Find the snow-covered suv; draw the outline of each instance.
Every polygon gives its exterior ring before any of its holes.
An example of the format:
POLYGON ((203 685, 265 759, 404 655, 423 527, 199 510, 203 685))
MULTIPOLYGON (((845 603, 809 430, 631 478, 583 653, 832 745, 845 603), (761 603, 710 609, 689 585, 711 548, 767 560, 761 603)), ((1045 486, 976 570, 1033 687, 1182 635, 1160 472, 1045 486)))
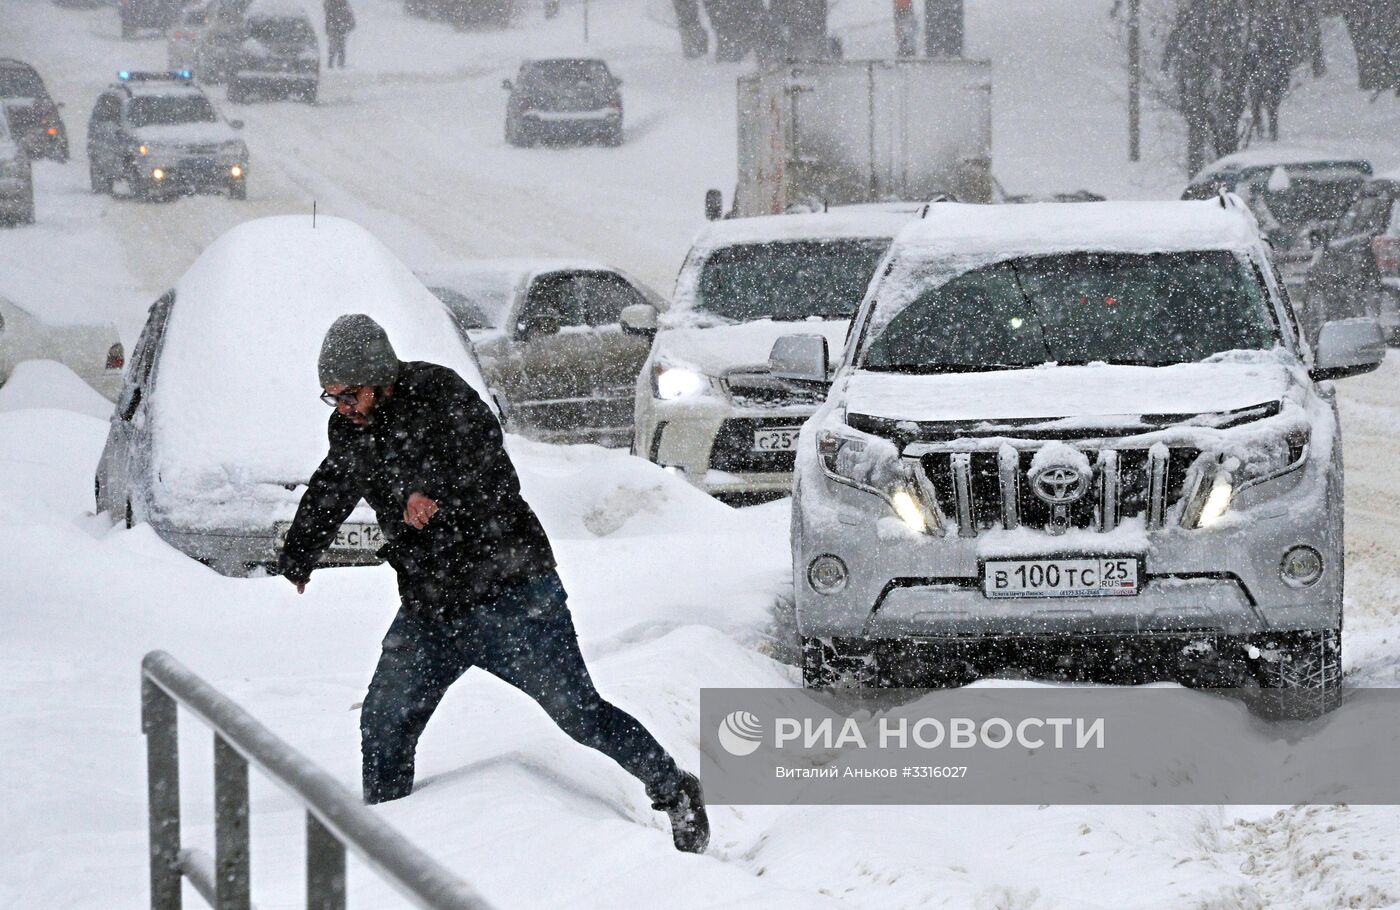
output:
MULTIPOLYGON (((1339 427, 1329 380, 1375 369, 1385 352, 1378 325, 1367 318, 1326 324, 1315 351, 1304 345, 1251 213, 1236 197, 1198 202, 983 206, 936 203, 897 237, 861 305, 828 398, 804 428, 798 446, 792 525, 797 623, 804 644, 804 683, 822 687, 845 675, 876 686, 966 677, 1007 659, 1104 662, 1209 685, 1258 684, 1274 704, 1303 692, 1310 710, 1324 710, 1340 696, 1343 495, 1339 427)), ((780 340, 769 363, 774 376, 819 387, 826 375, 826 338, 796 335, 780 340)))
MULTIPOLYGON (((784 494, 789 490, 798 430, 825 396, 825 388, 809 389, 776 380, 768 374, 768 356, 776 339, 791 332, 815 332, 839 344, 879 262, 895 234, 913 218, 917 205, 838 206, 826 212, 742 218, 715 222, 699 233, 679 274, 671 306, 665 314, 637 383, 634 452, 684 475, 694 484, 716 495, 784 494)), ((647 323, 624 311, 624 326, 634 332, 656 327, 655 314, 647 323)))

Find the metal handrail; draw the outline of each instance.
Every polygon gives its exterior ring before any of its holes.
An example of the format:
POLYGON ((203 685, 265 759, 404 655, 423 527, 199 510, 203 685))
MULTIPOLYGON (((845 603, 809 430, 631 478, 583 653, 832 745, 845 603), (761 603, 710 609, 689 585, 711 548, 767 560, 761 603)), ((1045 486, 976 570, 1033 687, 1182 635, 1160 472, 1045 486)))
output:
POLYGON ((163 651, 151 651, 142 660, 142 728, 147 740, 152 910, 180 910, 184 877, 217 910, 250 910, 248 830, 248 766, 250 762, 305 806, 307 829, 307 905, 310 910, 345 910, 345 852, 347 847, 416 905, 429 910, 489 910, 489 906, 477 893, 369 810, 336 779, 268 730, 250 714, 163 651), (215 856, 181 847, 177 702, 214 730, 215 856))

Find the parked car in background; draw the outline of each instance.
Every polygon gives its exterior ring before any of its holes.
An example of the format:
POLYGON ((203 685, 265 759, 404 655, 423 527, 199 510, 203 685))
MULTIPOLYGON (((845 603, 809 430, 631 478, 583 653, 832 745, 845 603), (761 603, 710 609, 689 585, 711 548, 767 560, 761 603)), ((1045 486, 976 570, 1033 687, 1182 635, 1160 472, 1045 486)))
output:
POLYGON ((124 40, 136 37, 137 33, 144 30, 163 31, 176 22, 182 5, 182 0, 117 0, 116 4, 120 18, 121 36, 124 40))
POLYGON ((1358 197, 1326 239, 1306 279, 1306 310, 1318 324, 1351 316, 1370 316, 1378 319, 1391 344, 1400 343, 1400 204, 1400 171, 1367 181, 1358 197))
POLYGON ((1198 173, 1180 197, 1184 200, 1202 200, 1216 197, 1222 189, 1240 196, 1252 211, 1273 251, 1273 258, 1288 289, 1301 295, 1307 271, 1312 264, 1316 249, 1353 202, 1372 173, 1372 164, 1364 159, 1271 144, 1265 148, 1253 148, 1221 158, 1198 173))
MULTIPOLYGON (((334 320, 345 313, 367 313, 385 328, 401 360, 428 360, 454 369, 485 397, 486 388, 470 352, 441 303, 375 237, 351 222, 328 217, 281 216, 244 222, 211 244, 170 290, 152 305, 120 394, 95 479, 97 509, 129 524, 146 521, 168 543, 224 574, 237 575, 275 564, 278 550, 308 479, 326 453, 326 423, 331 412, 321 400, 316 361, 325 332, 334 320)), ((396 529, 378 527, 373 512, 361 503, 322 560, 325 565, 369 564, 396 529)))
MULTIPOLYGON (((1014 661, 1036 667, 1129 668, 1142 680, 1167 677, 1212 686, 1260 686, 1269 712, 1317 714, 1336 706, 1341 694, 1343 468, 1335 397, 1318 383, 1375 369, 1386 352, 1374 320, 1328 323, 1312 352, 1300 344, 1296 322, 1268 267, 1268 250, 1243 202, 1233 196, 1210 202, 999 206, 939 205, 899 235, 862 305, 825 402, 802 430, 794 488, 792 536, 797 625, 803 642, 805 685, 916 685, 969 678, 1014 661)), ((780 340, 770 362, 773 374, 816 387, 827 379, 827 339, 801 333, 780 340)))
POLYGON ((506 142, 516 146, 531 146, 542 140, 590 141, 607 145, 620 145, 623 139, 623 105, 619 88, 622 81, 612 74, 603 60, 587 58, 559 58, 524 61, 514 81, 505 79, 503 86, 509 93, 506 116, 506 142))
POLYGON ((638 306, 652 315, 666 307, 661 296, 628 274, 599 262, 567 260, 481 260, 418 274, 453 314, 461 332, 472 345, 486 381, 506 417, 507 429, 542 441, 627 446, 631 444, 636 378, 650 350, 651 333, 626 330, 622 314, 638 306))
POLYGON ((0 385, 7 381, 17 364, 30 360, 53 360, 64 364, 95 390, 110 400, 115 400, 120 389, 125 358, 124 350, 115 325, 58 325, 45 322, 7 298, 0 297, 0 385))
POLYGON ((227 97, 230 102, 241 102, 252 96, 278 95, 315 103, 318 94, 320 53, 315 30, 309 17, 300 7, 266 0, 257 0, 245 13, 242 43, 229 63, 227 97))
POLYGON ((207 190, 226 190, 232 199, 245 200, 249 167, 249 149, 234 131, 241 121, 226 122, 219 116, 209 98, 193 83, 187 71, 157 73, 122 71, 116 81, 97 100, 89 122, 87 144, 92 192, 113 193, 116 181, 124 181, 130 193, 138 199, 155 199, 207 190))
POLYGON ((11 226, 18 224, 32 224, 35 220, 35 204, 31 162, 26 151, 11 135, 4 117, 0 117, 0 224, 11 226))
POLYGON ((36 70, 24 62, 10 58, 0 58, 0 117, 7 120, 12 138, 20 144, 31 158, 43 158, 65 163, 69 157, 68 136, 59 112, 60 104, 54 101, 36 70))
POLYGON ((893 236, 915 216, 917 205, 832 207, 828 212, 733 219, 712 222, 698 235, 679 274, 669 312, 662 318, 649 356, 636 381, 635 453, 683 475, 700 488, 718 496, 740 498, 785 495, 790 489, 798 431, 825 397, 825 390, 790 384, 770 374, 767 359, 777 338, 796 331, 820 334, 835 348, 843 343, 852 317, 893 236))
POLYGON ((245 30, 245 16, 254 0, 211 0, 208 18, 195 44, 193 66, 192 71, 200 82, 206 84, 219 84, 226 81, 230 70, 237 60, 246 37, 245 30))
POLYGON ((211 19, 212 3, 194 2, 184 7, 175 23, 167 29, 167 65, 172 70, 188 70, 192 72, 196 69, 198 46, 211 19))

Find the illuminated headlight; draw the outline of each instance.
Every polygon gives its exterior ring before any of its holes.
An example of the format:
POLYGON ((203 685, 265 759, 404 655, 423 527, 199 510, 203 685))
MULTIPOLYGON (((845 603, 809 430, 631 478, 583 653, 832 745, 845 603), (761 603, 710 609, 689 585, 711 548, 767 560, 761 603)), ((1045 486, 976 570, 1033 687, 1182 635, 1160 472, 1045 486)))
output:
POLYGON ((817 435, 818 456, 823 470, 830 479, 874 494, 885 500, 905 525, 917 533, 924 533, 938 524, 923 501, 896 446, 888 440, 843 427, 839 430, 822 430, 817 435))
POLYGON ((654 397, 664 400, 676 400, 701 394, 709 384, 705 376, 693 370, 656 364, 652 373, 654 397))
POLYGON ((1321 555, 1313 548, 1306 546, 1297 546, 1285 552, 1280 569, 1282 580, 1291 587, 1307 587, 1315 583, 1322 577, 1324 565, 1321 555))
POLYGON ((841 559, 831 554, 824 554, 813 560, 809 566, 807 575, 809 583, 814 590, 822 594, 830 594, 837 593, 845 587, 848 581, 847 567, 841 559))
POLYGON ((1215 476, 1198 521, 1200 527, 1209 527, 1218 523, 1228 510, 1233 492, 1234 486, 1231 476, 1228 472, 1221 472, 1215 476))
POLYGON ((150 151, 150 147, 145 144, 140 144, 137 149, 139 155, 143 156, 147 156, 150 151))
POLYGON ((165 171, 161 168, 154 168, 151 172, 151 178, 156 181, 161 181, 165 179, 166 175, 165 171))
POLYGON ((896 491, 891 499, 891 503, 898 517, 913 531, 917 533, 924 533, 927 529, 927 520, 923 509, 913 494, 907 488, 896 491))
POLYGON ((235 164, 230 167, 230 175, 234 178, 242 178, 244 175, 244 171, 241 165, 235 164))

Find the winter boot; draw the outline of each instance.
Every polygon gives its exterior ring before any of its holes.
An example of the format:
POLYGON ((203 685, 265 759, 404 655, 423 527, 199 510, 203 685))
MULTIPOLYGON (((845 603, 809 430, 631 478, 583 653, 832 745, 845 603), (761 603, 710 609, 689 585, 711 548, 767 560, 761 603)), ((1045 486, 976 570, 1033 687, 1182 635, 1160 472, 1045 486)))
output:
POLYGON ((666 811, 672 824, 674 847, 681 852, 702 853, 706 850, 709 838, 709 825, 699 780, 692 774, 682 771, 682 777, 674 794, 667 799, 659 799, 653 803, 653 808, 660 811, 666 811))

